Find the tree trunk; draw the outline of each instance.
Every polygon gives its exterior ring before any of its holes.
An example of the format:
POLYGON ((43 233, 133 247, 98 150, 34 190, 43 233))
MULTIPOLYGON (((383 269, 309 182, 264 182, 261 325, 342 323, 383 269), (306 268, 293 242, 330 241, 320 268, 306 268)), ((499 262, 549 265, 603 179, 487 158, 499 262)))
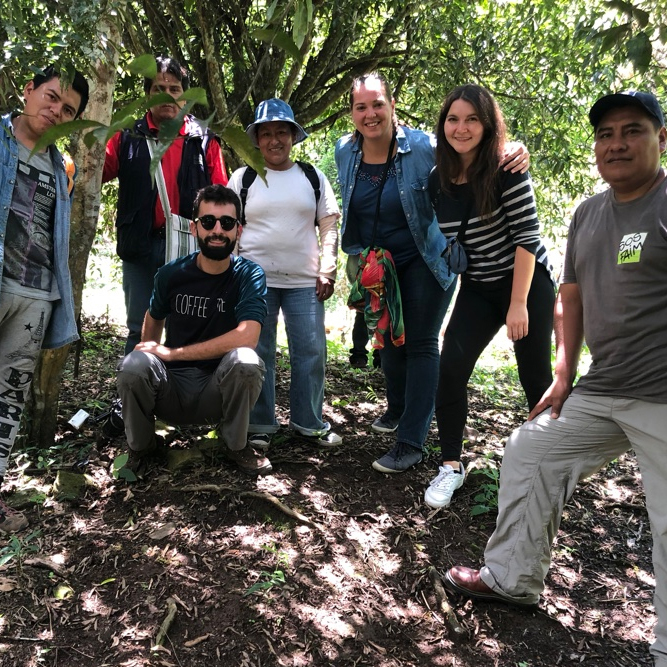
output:
MULTIPOLYGON (((79 135, 73 143, 70 152, 78 168, 71 218, 69 266, 72 278, 75 312, 78 319, 80 313, 88 258, 95 236, 100 203, 101 179, 106 147, 98 142, 88 149, 79 135)), ((26 415, 28 440, 34 447, 47 448, 53 444, 57 423, 58 400, 62 375, 70 345, 60 349, 43 351, 36 369, 31 392, 31 403, 26 415)), ((103 49, 103 40, 99 39, 97 51, 91 54, 95 79, 90 82, 91 95, 84 117, 109 125, 111 117, 118 56, 118 52, 113 48, 103 49)), ((119 43, 119 34, 115 25, 100 26, 99 33, 107 36, 107 43, 119 43)))

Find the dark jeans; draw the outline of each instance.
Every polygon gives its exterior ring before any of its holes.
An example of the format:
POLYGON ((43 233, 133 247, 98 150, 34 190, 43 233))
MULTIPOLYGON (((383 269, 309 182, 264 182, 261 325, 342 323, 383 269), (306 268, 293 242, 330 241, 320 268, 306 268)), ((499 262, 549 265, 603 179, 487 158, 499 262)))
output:
MULTIPOLYGON (((504 324, 510 303, 513 274, 501 280, 488 284, 472 281, 463 281, 446 331, 440 359, 439 380, 435 410, 438 427, 442 461, 460 460, 463 434, 468 412, 467 385, 478 358, 504 324)), ((540 264, 536 265, 527 301, 529 317, 529 334, 513 344, 520 378, 530 409, 535 406, 552 382, 551 349, 555 295, 553 284, 545 268, 540 264)))
POLYGON ((420 256, 407 265, 396 269, 400 288, 405 329, 405 344, 397 348, 388 340, 380 353, 387 388, 388 416, 392 419, 398 419, 397 440, 419 448, 423 447, 432 419, 438 378, 437 361, 439 352, 438 339, 441 324, 455 288, 455 281, 446 291, 442 288, 420 256))
POLYGON ((122 265, 123 277, 123 287, 125 298, 128 334, 125 349, 125 355, 129 354, 141 340, 141 332, 145 314, 148 309, 153 289, 155 275, 160 267, 164 264, 165 256, 165 240, 154 236, 151 241, 151 255, 141 260, 135 262, 123 261, 122 265))
POLYGON ((352 340, 353 346, 350 351, 352 356, 367 356, 367 349, 366 349, 369 339, 368 329, 365 320, 363 312, 356 312, 352 333, 352 340))

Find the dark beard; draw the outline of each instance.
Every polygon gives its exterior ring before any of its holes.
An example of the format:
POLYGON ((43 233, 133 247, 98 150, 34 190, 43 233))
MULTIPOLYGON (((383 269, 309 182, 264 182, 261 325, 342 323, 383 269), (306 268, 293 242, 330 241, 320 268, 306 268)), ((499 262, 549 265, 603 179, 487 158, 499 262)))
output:
POLYGON ((235 248, 235 240, 230 240, 224 236, 212 236, 204 238, 198 236, 198 242, 200 250, 203 256, 211 260, 220 261, 227 259, 235 248), (226 245, 222 246, 216 246, 212 247, 208 244, 211 240, 222 241, 226 242, 226 245))

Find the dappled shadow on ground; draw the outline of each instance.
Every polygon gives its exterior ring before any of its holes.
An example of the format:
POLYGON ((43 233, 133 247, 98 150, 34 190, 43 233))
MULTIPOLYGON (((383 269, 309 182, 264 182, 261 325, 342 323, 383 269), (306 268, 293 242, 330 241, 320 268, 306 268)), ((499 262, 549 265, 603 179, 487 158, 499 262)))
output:
MULTIPOLYGON (((342 363, 329 364, 326 416, 345 440, 342 446, 323 451, 284 430, 269 451, 275 473, 256 480, 242 476, 207 446, 203 462, 175 473, 155 467, 142 482, 130 485, 112 479, 109 465, 124 443, 97 440, 94 430, 69 433, 64 424, 75 410, 112 394, 112 366, 122 344, 98 324, 93 327, 104 346, 88 335, 77 381, 68 373, 62 405, 61 464, 71 464, 78 452, 93 485, 79 501, 55 501, 48 493, 56 465, 11 478, 18 490, 32 488, 33 499, 47 491, 46 501, 28 505, 31 529, 12 544, 16 554, 0 569, 0 666, 139 666, 278 665, 525 667, 586 664, 610 667, 649 665, 648 646, 652 624, 650 534, 634 457, 627 455, 579 488, 564 517, 545 591, 538 608, 530 611, 449 598, 464 633, 457 636, 444 616, 428 573, 432 565, 441 573, 454 564, 478 565, 493 524, 493 498, 486 488, 493 476, 487 471, 501 460, 503 440, 524 415, 513 397, 505 401, 496 393, 473 391, 471 423, 481 435, 468 452, 470 475, 449 509, 433 512, 422 503, 423 492, 436 467, 434 459, 394 478, 374 472, 370 463, 391 445, 391 439, 372 434, 368 425, 381 413, 382 380, 379 372, 352 370, 342 363), (172 616, 162 647, 151 650, 165 617, 172 616)), ((192 447, 203 432, 172 433, 171 448, 192 447)), ((279 402, 285 407, 288 378, 286 364, 279 364, 279 402)))

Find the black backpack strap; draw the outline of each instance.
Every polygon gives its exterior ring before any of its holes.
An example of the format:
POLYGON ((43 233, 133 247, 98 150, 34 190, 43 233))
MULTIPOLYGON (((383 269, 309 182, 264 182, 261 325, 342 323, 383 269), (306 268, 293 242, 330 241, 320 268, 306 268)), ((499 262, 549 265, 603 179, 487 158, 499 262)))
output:
POLYGON ((309 181, 313 189, 315 197, 316 208, 315 221, 315 225, 318 225, 317 216, 317 209, 321 195, 320 184, 319 178, 314 166, 306 162, 297 160, 296 162, 302 170, 309 181))
POLYGON ((241 222, 244 226, 246 222, 245 215, 245 209, 248 191, 249 187, 253 184, 257 176, 257 172, 252 167, 248 166, 243 174, 240 193, 241 207, 241 222))

